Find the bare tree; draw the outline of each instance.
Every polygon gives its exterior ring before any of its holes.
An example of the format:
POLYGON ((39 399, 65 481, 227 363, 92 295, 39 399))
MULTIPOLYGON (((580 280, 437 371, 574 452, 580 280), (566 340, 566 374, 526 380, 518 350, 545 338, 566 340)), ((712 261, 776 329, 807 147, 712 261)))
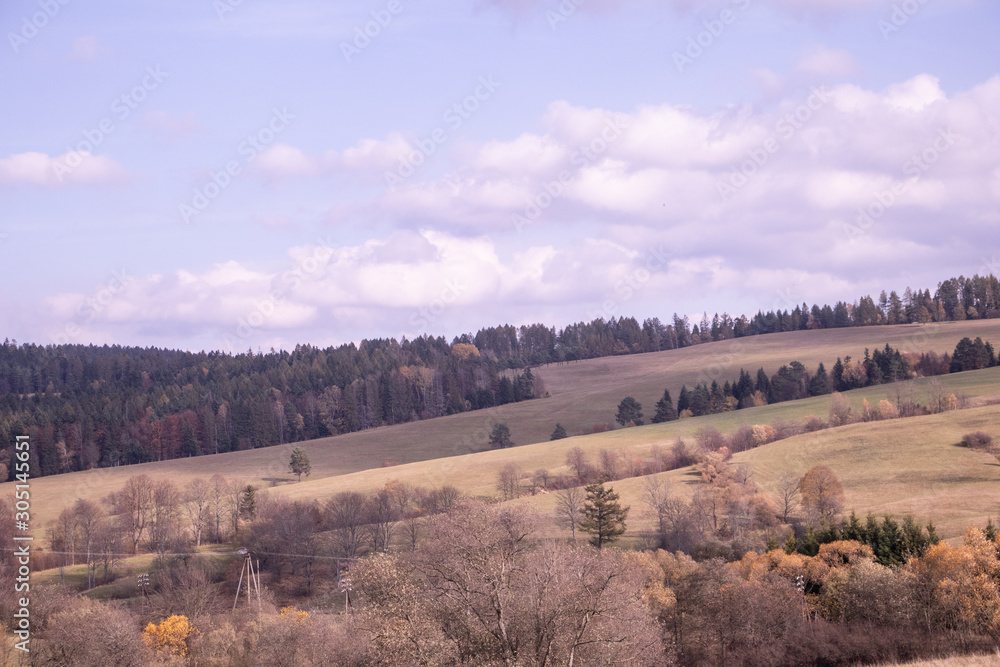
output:
POLYGON ((153 500, 153 481, 145 474, 130 477, 121 490, 111 495, 111 503, 114 513, 122 518, 124 528, 131 542, 133 554, 138 551, 138 547, 145 534, 150 517, 153 500))
POLYGON ((944 398, 947 392, 947 388, 941 380, 937 378, 932 378, 927 385, 927 390, 929 394, 929 408, 932 413, 938 413, 943 411, 944 398))
POLYGON ((225 509, 229 486, 228 481, 220 474, 214 473, 209 481, 209 496, 210 516, 214 523, 214 540, 220 543, 222 539, 221 528, 222 517, 225 515, 225 509))
POLYGON ((793 473, 788 472, 783 475, 778 482, 778 491, 777 495, 779 507, 782 513, 782 517, 783 523, 788 523, 789 517, 799 504, 799 498, 801 487, 801 480, 793 473))
POLYGON ((158 480, 153 484, 151 510, 150 514, 149 547, 163 558, 167 552, 175 547, 180 537, 179 517, 181 502, 181 496, 176 486, 168 480, 158 480))
POLYGON ((228 518, 232 529, 233 538, 238 534, 241 517, 243 513, 243 498, 247 484, 241 480, 232 480, 227 482, 223 490, 222 503, 223 511, 228 518))
POLYGON ((78 499, 73 507, 74 522, 80 537, 80 546, 85 550, 88 578, 88 589, 96 585, 96 576, 97 562, 95 558, 98 535, 102 522, 108 520, 104 512, 98 505, 86 500, 78 499))
POLYGON ((621 454, 617 451, 603 448, 599 450, 599 457, 601 473, 602 478, 606 481, 611 481, 619 479, 620 475, 620 464, 621 454))
POLYGON ((589 476, 591 467, 584 451, 579 447, 574 447, 567 452, 567 465, 574 469, 578 479, 582 482, 586 480, 589 476))
POLYGON ((200 547, 204 529, 210 518, 212 494, 211 488, 203 478, 189 481, 185 488, 184 499, 184 510, 189 520, 194 537, 196 547, 200 547))
POLYGON ((582 516, 582 507, 585 497, 582 487, 571 487, 561 490, 557 493, 556 502, 556 508, 557 522, 563 527, 570 528, 573 540, 576 541, 576 530, 580 523, 582 516))
POLYGON ((654 475, 644 477, 643 492, 643 500, 647 504, 657 517, 658 525, 658 531, 661 536, 665 534, 666 530, 666 526, 667 512, 671 495, 669 486, 661 477, 654 475))
POLYGON ((508 463, 498 472, 497 488, 501 493, 502 499, 505 501, 516 499, 520 494, 520 483, 522 476, 520 468, 515 463, 508 463))
POLYGON ((388 552, 394 530, 399 517, 391 492, 384 488, 370 495, 366 502, 366 518, 369 535, 374 552, 388 552))
POLYGON ((353 559, 360 553, 362 530, 364 523, 364 513, 365 497, 359 492, 339 492, 325 505, 325 519, 332 531, 333 545, 336 552, 344 558, 353 559))

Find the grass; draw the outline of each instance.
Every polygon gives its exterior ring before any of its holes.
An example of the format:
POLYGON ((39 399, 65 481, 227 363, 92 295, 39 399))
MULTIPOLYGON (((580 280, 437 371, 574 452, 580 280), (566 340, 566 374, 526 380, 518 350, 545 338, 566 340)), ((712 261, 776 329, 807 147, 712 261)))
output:
POLYGON ((899 663, 892 665, 885 665, 882 667, 994 667, 1000 664, 1000 650, 997 653, 966 656, 959 656, 935 659, 906 663, 899 663))
MULTIPOLYGON (((549 435, 558 421, 572 434, 597 423, 612 421, 618 401, 631 394, 643 404, 648 419, 665 386, 676 400, 681 384, 692 387, 699 381, 735 379, 741 367, 753 371, 762 366, 768 373, 793 360, 800 360, 811 372, 821 360, 830 367, 839 355, 862 356, 865 348, 875 349, 888 343, 904 351, 950 352, 962 336, 1000 339, 1000 319, 965 322, 792 332, 706 344, 678 350, 547 365, 534 370, 547 386, 550 397, 495 408, 278 447, 79 472, 31 480, 33 525, 37 531, 78 498, 98 499, 120 488, 128 477, 141 473, 170 479, 179 485, 218 473, 266 487, 277 484, 276 491, 291 497, 324 497, 344 488, 373 488, 392 476, 429 486, 450 483, 477 494, 492 493, 496 470, 507 462, 517 462, 525 471, 563 466, 567 449, 578 444, 593 453, 603 447, 635 447, 645 453, 655 443, 688 436, 707 423, 726 432, 744 423, 768 423, 780 419, 796 419, 807 414, 826 416, 829 396, 783 404, 548 443, 549 435), (490 429, 498 420, 509 424, 514 442, 523 446, 501 452, 478 452, 486 448, 490 429), (312 462, 312 475, 297 485, 287 466, 293 447, 303 447, 312 462), (406 464, 382 469, 383 462, 406 464)), ((1000 368, 940 378, 955 390, 974 396, 1000 394, 1000 368)), ((877 400, 886 396, 886 387, 874 387, 851 394, 877 400)), ((13 492, 13 483, 0 485, 0 493, 13 492)))

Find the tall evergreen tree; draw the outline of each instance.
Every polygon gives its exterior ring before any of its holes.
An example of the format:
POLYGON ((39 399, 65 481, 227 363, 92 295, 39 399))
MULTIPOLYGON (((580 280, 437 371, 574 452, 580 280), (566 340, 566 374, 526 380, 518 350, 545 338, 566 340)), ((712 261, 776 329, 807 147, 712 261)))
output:
POLYGON ((683 384, 678 397, 677 408, 678 414, 690 409, 690 393, 683 384))
POLYGON ((558 422, 553 432, 550 437, 550 441, 567 438, 568 436, 566 429, 558 422))
POLYGON ((605 544, 613 541, 625 533, 627 516, 630 508, 628 506, 622 507, 619 501, 619 494, 609 487, 606 489, 602 481, 585 486, 586 498, 582 511, 583 517, 580 523, 581 529, 592 534, 590 543, 599 549, 605 544))
POLYGON ((828 394, 833 391, 832 382, 825 368, 824 364, 820 362, 815 374, 810 381, 808 390, 809 396, 818 396, 828 394))
POLYGON ((643 424, 642 417, 642 405, 631 396, 628 396, 620 402, 616 415, 616 421, 623 426, 631 424, 638 426, 643 424))
POLYGON ((668 389, 665 389, 663 396, 656 404, 656 411, 651 420, 652 423, 661 423, 678 419, 678 413, 674 406, 668 389))

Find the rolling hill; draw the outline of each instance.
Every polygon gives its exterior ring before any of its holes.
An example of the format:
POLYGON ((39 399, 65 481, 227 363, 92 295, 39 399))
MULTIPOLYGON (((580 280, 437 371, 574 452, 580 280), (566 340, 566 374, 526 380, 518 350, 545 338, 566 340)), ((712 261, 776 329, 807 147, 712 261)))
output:
MULTIPOLYGON (((683 384, 735 378, 741 368, 774 373, 780 365, 799 359, 811 372, 820 361, 830 365, 840 355, 862 356, 866 347, 872 349, 889 344, 903 351, 949 352, 963 336, 1000 339, 1000 320, 791 332, 738 339, 661 352, 548 365, 535 369, 550 393, 549 397, 488 409, 290 445, 51 476, 31 480, 35 528, 52 519, 78 497, 97 499, 120 487, 128 477, 139 473, 167 477, 178 483, 218 473, 264 486, 281 485, 294 480, 286 465, 293 445, 304 448, 312 461, 312 474, 308 481, 275 489, 292 497, 323 497, 345 488, 379 486, 386 477, 413 478, 426 485, 451 483, 474 493, 491 493, 497 469, 514 460, 526 471, 546 467, 554 469, 564 464, 566 450, 577 444, 595 452, 603 447, 632 447, 648 449, 656 442, 667 442, 678 436, 687 437, 708 423, 726 432, 744 423, 765 423, 813 414, 827 415, 829 396, 804 400, 548 443, 548 437, 557 421, 573 434, 595 423, 612 421, 617 403, 626 395, 632 395, 645 405, 647 414, 666 386, 675 397, 683 384), (510 426, 514 442, 520 446, 506 451, 484 452, 491 427, 501 420, 510 426)), ((955 391, 974 396, 1000 394, 1000 375, 997 368, 939 378, 955 391)), ((886 397, 885 386, 853 391, 852 396, 886 397)), ((13 484, 0 485, 0 494, 11 491, 13 484)))

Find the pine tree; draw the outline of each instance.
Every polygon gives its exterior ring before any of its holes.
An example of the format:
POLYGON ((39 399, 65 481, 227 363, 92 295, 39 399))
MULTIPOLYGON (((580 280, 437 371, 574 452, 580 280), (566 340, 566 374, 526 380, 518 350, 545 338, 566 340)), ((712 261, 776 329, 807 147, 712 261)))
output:
POLYGON ((514 445, 511 436, 509 428, 505 423, 496 423, 493 428, 489 439, 489 443, 492 449, 508 448, 514 445))
POLYGON ((832 392, 832 387, 831 380, 825 368, 824 364, 820 362, 816 372, 810 381, 808 391, 809 396, 816 396, 828 394, 832 392))
POLYGON ((690 395, 684 384, 680 391, 676 409, 679 414, 686 410, 690 410, 690 395))
POLYGON ((550 440, 552 441, 568 437, 567 430, 559 423, 557 423, 555 429, 551 435, 550 440))
POLYGON ((605 543, 610 543, 625 533, 627 516, 630 508, 621 506, 618 493, 614 492, 612 488, 605 488, 603 482, 597 482, 584 487, 587 495, 582 511, 583 517, 580 523, 581 529, 593 534, 589 542, 600 550, 605 543))
POLYGON ((678 414, 674 406, 668 389, 665 389, 663 396, 656 404, 656 411, 651 421, 653 423, 661 423, 678 419, 678 414))
POLYGON ((642 417, 641 404, 632 397, 628 396, 620 402, 616 415, 616 421, 623 426, 627 426, 631 424, 638 426, 643 424, 642 417))
POLYGON ((244 519, 251 520, 256 516, 256 504, 255 487, 248 484, 245 488, 240 499, 240 514, 244 519))

